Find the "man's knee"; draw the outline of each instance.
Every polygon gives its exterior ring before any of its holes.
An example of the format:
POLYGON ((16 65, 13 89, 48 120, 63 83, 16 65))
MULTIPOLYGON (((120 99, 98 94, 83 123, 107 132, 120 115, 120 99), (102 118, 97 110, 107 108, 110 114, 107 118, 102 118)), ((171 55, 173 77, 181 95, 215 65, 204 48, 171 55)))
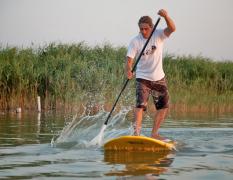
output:
POLYGON ((157 114, 162 114, 166 115, 168 111, 169 108, 167 107, 165 108, 159 109, 157 110, 157 114))
POLYGON ((140 110, 146 111, 147 109, 147 108, 145 105, 141 105, 139 104, 135 107, 138 109, 142 109, 140 110))

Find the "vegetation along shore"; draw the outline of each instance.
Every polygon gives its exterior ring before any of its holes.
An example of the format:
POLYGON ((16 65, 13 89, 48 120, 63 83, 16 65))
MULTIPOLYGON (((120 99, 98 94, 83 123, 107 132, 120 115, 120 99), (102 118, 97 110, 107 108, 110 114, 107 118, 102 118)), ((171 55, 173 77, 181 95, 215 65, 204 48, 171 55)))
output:
MULTIPOLYGON (((112 105, 119 93, 125 80, 124 70, 126 47, 114 47, 109 44, 104 44, 100 46, 91 47, 82 42, 75 44, 56 44, 52 43, 47 46, 36 48, 0 47, 0 111, 6 111, 13 110, 20 106, 24 110, 36 110, 37 104, 37 97, 40 96, 43 110, 59 110, 71 111, 77 108, 89 109, 87 107, 98 108, 102 105, 107 108, 112 105)), ((207 58, 199 56, 195 57, 191 56, 175 56, 167 54, 164 57, 164 68, 166 72, 171 98, 171 105, 174 111, 201 111, 205 112, 210 111, 229 112, 233 112, 233 61, 217 62, 207 58)), ((134 104, 134 95, 135 91, 134 84, 134 79, 128 85, 121 99, 119 106, 130 106, 134 104)))

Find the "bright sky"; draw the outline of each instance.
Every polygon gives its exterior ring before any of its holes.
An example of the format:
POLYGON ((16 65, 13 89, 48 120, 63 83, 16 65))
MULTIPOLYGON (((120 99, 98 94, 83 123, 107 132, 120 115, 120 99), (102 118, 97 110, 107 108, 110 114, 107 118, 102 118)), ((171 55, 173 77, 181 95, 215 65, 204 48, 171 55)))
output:
MULTIPOLYGON (((9 45, 16 45, 22 47, 31 46, 33 42, 35 45, 45 45, 51 42, 74 43, 84 41, 89 45, 100 45, 107 41, 114 46, 122 45, 127 46, 130 40, 139 32, 137 24, 139 18, 143 15, 149 15, 156 21, 158 17, 157 13, 160 8, 166 9, 175 22, 177 30, 167 41, 165 47, 165 52, 172 53, 176 55, 190 54, 193 55, 200 55, 211 58, 215 60, 229 60, 233 61, 233 9, 233 0, 136 0, 0 0, 0 43, 2 46, 9 45)), ((166 27, 163 19, 158 28, 166 27)))

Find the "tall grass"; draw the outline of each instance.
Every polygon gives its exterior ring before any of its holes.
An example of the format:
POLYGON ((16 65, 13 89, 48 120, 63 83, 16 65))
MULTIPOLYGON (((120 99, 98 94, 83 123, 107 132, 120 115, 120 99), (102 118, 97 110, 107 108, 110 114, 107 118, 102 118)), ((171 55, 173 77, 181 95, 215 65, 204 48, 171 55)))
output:
POLYGON ((190 106, 196 111, 218 111, 222 112, 227 111, 233 111, 232 105, 233 99, 233 62, 228 61, 222 62, 214 62, 207 58, 199 56, 195 57, 190 56, 174 57, 167 55, 165 58, 164 65, 167 76, 169 83, 170 91, 172 95, 172 100, 174 104, 179 104, 179 110, 182 111, 181 107, 183 107, 184 111, 190 106))
MULTIPOLYGON (((110 44, 106 44, 99 46, 91 47, 82 42, 81 43, 69 45, 63 44, 50 44, 46 46, 35 49, 30 48, 22 49, 14 47, 0 47, 0 110, 8 110, 18 106, 30 109, 35 109, 36 105, 36 97, 41 96, 43 109, 59 109, 81 104, 95 104, 102 101, 104 103, 108 102, 112 103, 122 87, 125 79, 124 68, 126 49, 125 47, 114 47, 110 44)), ((232 102, 233 92, 233 62, 214 62, 203 57, 195 57, 189 56, 175 57, 167 54, 164 59, 164 66, 169 84, 170 93, 174 104, 198 104, 223 103, 228 104, 232 102)), ((126 90, 122 102, 134 104, 134 83, 130 83, 126 90)))

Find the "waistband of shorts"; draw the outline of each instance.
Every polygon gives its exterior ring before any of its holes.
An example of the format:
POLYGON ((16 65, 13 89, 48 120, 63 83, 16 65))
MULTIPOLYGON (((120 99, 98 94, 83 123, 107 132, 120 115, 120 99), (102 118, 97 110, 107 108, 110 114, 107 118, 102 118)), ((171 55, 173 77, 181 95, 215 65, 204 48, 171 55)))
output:
POLYGON ((166 82, 166 77, 163 77, 163 78, 157 81, 152 81, 140 78, 136 78, 136 81, 141 82, 149 82, 162 83, 166 82))

